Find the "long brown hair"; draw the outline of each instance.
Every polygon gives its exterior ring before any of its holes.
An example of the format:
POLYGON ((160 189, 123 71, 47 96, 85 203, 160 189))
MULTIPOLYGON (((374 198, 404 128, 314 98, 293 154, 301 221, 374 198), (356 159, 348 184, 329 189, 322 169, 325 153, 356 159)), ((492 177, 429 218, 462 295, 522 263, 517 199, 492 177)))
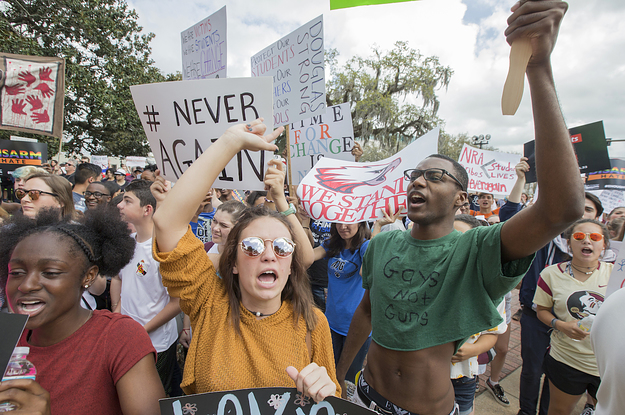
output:
POLYGON ((27 180, 30 180, 34 178, 39 178, 50 187, 53 193, 57 194, 57 200, 62 204, 61 213, 62 218, 67 218, 74 219, 76 214, 73 199, 71 183, 66 179, 58 175, 53 175, 46 172, 42 173, 36 173, 29 176, 27 180))
MULTIPOLYGON (((219 268, 228 293, 232 322, 236 330, 240 333, 240 313, 241 291, 238 275, 233 273, 237 258, 240 252, 239 245, 242 231, 255 220, 267 217, 274 219, 286 226, 289 231, 291 239, 294 238, 292 228, 284 216, 276 212, 261 206, 259 207, 246 209, 228 236, 219 264, 219 268)), ((291 302, 294 312, 294 319, 296 324, 299 318, 303 317, 310 331, 314 330, 317 322, 317 317, 314 312, 314 304, 307 272, 304 266, 301 251, 296 248, 292 256, 291 273, 281 294, 281 300, 291 302)))
MULTIPOLYGON (((337 223, 331 223, 330 235, 327 245, 328 249, 326 257, 330 258, 338 256, 346 247, 346 242, 340 235, 337 229, 337 223)), ((358 229, 354 236, 351 238, 350 245, 350 250, 353 254, 364 242, 370 238, 371 233, 366 222, 360 222, 358 225, 358 229)))

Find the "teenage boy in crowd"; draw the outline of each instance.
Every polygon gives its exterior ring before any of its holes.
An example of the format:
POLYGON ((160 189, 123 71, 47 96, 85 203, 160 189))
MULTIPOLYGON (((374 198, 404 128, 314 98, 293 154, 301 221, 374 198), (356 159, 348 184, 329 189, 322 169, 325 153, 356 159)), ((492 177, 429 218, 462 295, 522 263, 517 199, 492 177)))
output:
POLYGON ((102 178, 102 171, 100 167, 94 164, 88 162, 79 164, 74 176, 75 182, 73 189, 73 198, 75 209, 84 213, 86 210, 85 198, 84 193, 89 185, 94 182, 99 182, 102 178))
POLYGON ((482 192, 478 194, 478 201, 479 209, 478 211, 470 210, 470 214, 473 216, 484 216, 484 219, 488 219, 493 215, 498 215, 500 209, 498 208, 493 210, 492 206, 494 202, 494 198, 493 194, 482 192))
POLYGON ((355 399, 365 406, 384 414, 420 414, 443 415, 458 413, 450 377, 450 362, 455 352, 471 335, 498 325, 502 321, 496 307, 507 292, 514 288, 528 268, 535 252, 564 230, 582 215, 583 188, 569 134, 558 104, 551 68, 550 57, 567 4, 559 1, 521 1, 513 6, 506 33, 508 44, 520 39, 529 39, 532 53, 526 72, 530 88, 535 128, 536 166, 541 194, 534 206, 525 209, 508 221, 497 225, 472 229, 463 234, 453 231, 455 212, 466 202, 468 177, 465 170, 454 160, 438 155, 428 157, 405 174, 410 182, 407 188, 408 215, 414 225, 410 232, 393 231, 380 234, 371 240, 362 266, 363 284, 366 292, 351 322, 348 337, 337 367, 337 379, 344 379, 351 362, 371 331, 373 338, 366 366, 358 381, 355 399))
POLYGON ((126 187, 122 200, 118 206, 122 219, 134 226, 136 233, 130 236, 135 238, 136 244, 133 258, 112 281, 111 292, 120 292, 121 283, 121 299, 115 307, 115 311, 131 317, 142 325, 148 333, 157 352, 157 369, 166 393, 170 396, 181 396, 181 372, 176 359, 176 347, 178 335, 175 317, 180 313, 179 298, 171 298, 163 285, 158 262, 154 260, 152 255, 153 215, 157 203, 150 190, 151 181, 135 180, 126 187))

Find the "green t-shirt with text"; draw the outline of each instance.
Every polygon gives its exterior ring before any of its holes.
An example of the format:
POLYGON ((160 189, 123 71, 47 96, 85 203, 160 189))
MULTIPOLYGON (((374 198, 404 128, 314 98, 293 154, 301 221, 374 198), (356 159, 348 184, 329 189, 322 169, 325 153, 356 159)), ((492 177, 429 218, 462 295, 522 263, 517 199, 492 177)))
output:
POLYGON ((372 334, 374 341, 385 348, 402 351, 419 350, 455 341, 458 347, 471 335, 497 326, 502 320, 496 308, 505 294, 515 287, 530 266, 534 255, 502 265, 500 234, 502 224, 476 228, 463 233, 455 231, 439 239, 422 241, 413 238, 409 231, 393 231, 379 234, 371 241, 364 257, 362 269, 363 287, 369 291, 371 304, 372 334))

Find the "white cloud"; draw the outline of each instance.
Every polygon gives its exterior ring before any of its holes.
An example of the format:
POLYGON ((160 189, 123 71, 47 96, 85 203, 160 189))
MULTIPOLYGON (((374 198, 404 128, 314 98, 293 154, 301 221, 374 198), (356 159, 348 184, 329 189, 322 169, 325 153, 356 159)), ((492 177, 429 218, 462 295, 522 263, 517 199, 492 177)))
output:
MULTIPOLYGON (((440 91, 441 108, 438 115, 446 121, 445 129, 450 133, 491 134, 491 144, 505 151, 521 152, 523 143, 534 138, 528 87, 519 108, 514 117, 502 116, 500 106, 501 94, 508 68, 509 48, 503 35, 510 6, 494 0, 465 0, 472 8, 464 19, 468 7, 459 0, 429 0, 329 11, 329 0, 231 0, 227 3, 228 23, 228 72, 231 77, 250 75, 250 56, 320 14, 324 13, 326 46, 338 48, 341 63, 355 55, 369 55, 372 45, 390 50, 396 40, 404 40, 423 54, 438 56, 442 64, 450 66, 455 71, 448 91, 440 91)), ((625 27, 619 23, 625 20, 625 4, 620 0, 605 0, 601 2, 571 0, 552 59, 557 88, 567 123, 570 127, 603 119, 607 137, 625 138, 625 101, 622 97, 625 86, 625 61, 620 55, 625 48, 625 27)), ((163 73, 181 70, 180 32, 221 8, 225 3, 213 1, 182 2, 171 0, 130 0, 130 5, 136 8, 145 31, 155 32, 156 38, 152 43, 154 60, 163 73)), ((610 148, 611 155, 625 157, 625 143, 614 143, 610 148)))

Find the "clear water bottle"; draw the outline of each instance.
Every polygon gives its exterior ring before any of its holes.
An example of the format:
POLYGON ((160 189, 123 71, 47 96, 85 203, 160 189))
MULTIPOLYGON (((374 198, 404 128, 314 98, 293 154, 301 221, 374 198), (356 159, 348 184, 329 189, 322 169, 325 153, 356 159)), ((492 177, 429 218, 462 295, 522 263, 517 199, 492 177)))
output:
POLYGON ((594 321, 595 315, 591 314, 588 315, 581 320, 579 320, 577 324, 580 329, 586 332, 590 332, 591 330, 592 325, 594 321))
MULTIPOLYGON (((13 352, 9 364, 2 380, 5 381, 19 379, 30 379, 35 380, 36 374, 36 368, 27 358, 29 351, 29 347, 16 347, 13 352)), ((15 405, 9 402, 2 402, 0 405, 0 413, 12 411, 17 409, 15 405)))

